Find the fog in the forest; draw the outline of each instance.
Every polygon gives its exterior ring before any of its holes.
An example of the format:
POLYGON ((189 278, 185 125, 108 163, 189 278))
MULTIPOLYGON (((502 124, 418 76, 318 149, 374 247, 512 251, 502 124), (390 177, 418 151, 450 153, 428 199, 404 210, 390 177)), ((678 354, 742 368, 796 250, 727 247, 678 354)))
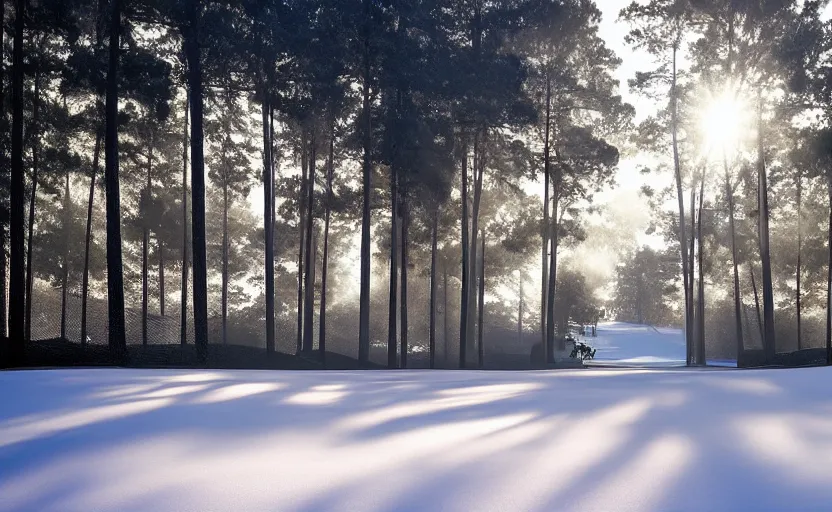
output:
POLYGON ((829 317, 832 185, 832 26, 825 1, 654 0, 634 3, 584 0, 459 0, 351 1, 42 0, 28 3, 18 24, 18 2, 4 1, 0 152, 2 268, 2 336, 20 344, 47 340, 114 347, 145 345, 239 345, 289 354, 323 351, 391 367, 523 366, 536 345, 556 347, 573 326, 612 320, 685 329, 690 363, 742 358, 743 351, 780 352, 826 347, 832 337, 829 317))

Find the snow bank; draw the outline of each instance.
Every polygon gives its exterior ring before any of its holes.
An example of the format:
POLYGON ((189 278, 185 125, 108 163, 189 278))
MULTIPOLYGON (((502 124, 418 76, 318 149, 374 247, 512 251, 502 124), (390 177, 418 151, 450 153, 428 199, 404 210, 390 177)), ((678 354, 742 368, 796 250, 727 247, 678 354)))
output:
POLYGON ((445 372, 441 371, 351 372, 162 371, 113 369, 0 372, 0 511, 434 511, 738 511, 828 510, 832 501, 832 367, 794 370, 631 370, 603 369, 545 372, 445 372))

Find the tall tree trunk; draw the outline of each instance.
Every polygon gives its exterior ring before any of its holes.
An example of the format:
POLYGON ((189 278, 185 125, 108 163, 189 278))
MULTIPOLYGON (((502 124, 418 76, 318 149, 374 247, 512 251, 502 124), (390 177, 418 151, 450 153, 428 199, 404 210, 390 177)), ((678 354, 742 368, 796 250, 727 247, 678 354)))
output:
POLYGON ((702 228, 704 197, 704 188, 705 178, 704 171, 700 184, 699 215, 697 229, 698 249, 698 263, 699 269, 698 282, 698 292, 699 298, 697 319, 699 326, 697 341, 697 364, 702 366, 706 365, 705 342, 705 318, 704 320, 705 306, 704 273, 704 241, 702 237, 702 228))
POLYGON ((229 280, 228 267, 229 248, 228 231, 228 176, 226 171, 223 180, 223 211, 222 228, 223 232, 222 239, 222 249, 221 304, 222 326, 222 343, 227 344, 228 340, 227 336, 228 304, 228 284, 229 280))
POLYGON ((749 262, 749 272, 751 279, 752 286, 754 295, 756 315, 757 319, 758 329, 761 342, 762 343, 764 339, 764 331, 763 327, 761 310, 759 298, 758 290, 754 273, 753 267, 749 262))
POLYGON ((401 323, 401 332, 400 336, 401 348, 401 368, 407 368, 408 346, 408 323, 407 306, 408 254, 409 209, 405 191, 403 191, 402 204, 401 237, 401 323))
POLYGON ((437 245, 438 217, 438 206, 433 211, 433 220, 431 232, 431 252, 430 275, 429 322, 429 355, 430 363, 429 368, 435 369, 436 323, 436 267, 437 245))
POLYGON ((444 368, 450 368, 449 354, 450 342, 449 344, 450 338, 448 328, 448 273, 447 264, 443 263, 443 332, 444 354, 444 368))
POLYGON ((314 131, 310 135, 307 189, 306 237, 305 258, 305 286, 303 338, 303 351, 310 353, 313 349, 313 340, 314 332, 313 328, 314 302, 314 287, 315 281, 314 277, 316 262, 316 255, 313 251, 312 241, 314 222, 314 192, 316 165, 316 143, 314 131))
POLYGON ((33 251, 33 237, 35 218, 36 199, 39 175, 39 149, 40 135, 39 118, 40 96, 40 73, 36 70, 32 117, 32 184, 29 209, 26 257, 26 301, 25 338, 27 342, 31 341, 33 296, 33 283, 34 277, 32 269, 33 251))
POLYGON ((262 92, 263 97, 261 106, 263 137, 263 168, 264 200, 264 245, 265 251, 264 255, 266 316, 265 320, 266 338, 266 350, 270 353, 275 351, 274 274, 274 266, 273 239, 274 233, 271 203, 272 197, 272 188, 271 152, 272 148, 269 124, 269 113, 270 109, 268 85, 264 85, 262 92))
POLYGON ((671 98, 671 130, 676 188, 679 212, 679 243, 682 265, 685 307, 685 337, 688 356, 687 365, 691 364, 690 355, 692 351, 692 283, 689 279, 689 275, 685 221, 685 214, 680 160, 679 156, 677 134, 678 129, 677 110, 677 86, 676 82, 677 76, 676 66, 677 54, 677 46, 674 45, 672 51, 671 98))
POLYGON ((485 278, 485 235, 483 231, 481 234, 481 243, 479 277, 478 302, 478 338, 477 342, 478 346, 478 365, 480 369, 484 368, 483 324, 484 312, 484 300, 485 278))
POLYGON ((688 350, 688 357, 689 365, 695 364, 695 344, 696 336, 694 287, 695 281, 695 253, 696 231, 696 190, 695 183, 691 183, 690 203, 691 231, 688 254, 688 262, 689 276, 688 281, 690 285, 691 331, 691 342, 685 346, 688 350))
MULTIPOLYGON (((8 334, 7 327, 7 291, 6 282, 7 278, 6 241, 6 234, 5 225, 7 221, 7 217, 6 212, 3 212, 4 219, 0 219, 0 339, 6 338, 8 334)), ((2 361, 7 347, 0 345, 0 361, 2 361)), ((2 44, 2 36, 0 36, 0 44, 2 44)), ((2 101, 2 94, 0 94, 0 101, 2 101)), ((0 82, 2 82, 2 77, 0 77, 0 82)), ((0 6, 1 11, 3 6, 0 6)))
POLYGON ((67 340, 66 325, 67 297, 69 253, 69 234, 70 208, 71 204, 69 196, 70 192, 70 185, 69 187, 70 177, 68 169, 65 174, 64 205, 63 219, 62 223, 63 235, 62 273, 61 294, 61 312, 60 335, 62 340, 67 340))
POLYGON ((543 361, 544 366, 548 360, 548 350, 547 341, 548 337, 547 322, 548 309, 547 307, 549 283, 548 274, 548 259, 550 227, 549 203, 550 199, 550 135, 551 113, 551 78, 547 73, 546 86, 546 107, 544 133, 544 192, 542 238, 542 264, 540 324, 541 328, 541 341, 543 361))
POLYGON ((324 231, 324 242, 322 260, 321 289, 321 295, 319 313, 319 348, 321 360, 325 368, 326 362, 326 332, 327 284, 329 233, 331 214, 331 207, 333 199, 334 155, 334 122, 332 122, 330 130, 328 167, 327 168, 324 231))
POLYGON ((24 259, 24 223, 25 195, 23 157, 23 83, 24 73, 23 50, 23 37, 26 0, 15 0, 15 15, 12 72, 12 143, 10 168, 10 215, 9 309, 8 320, 9 326, 10 352, 9 356, 11 364, 17 364, 21 362, 24 350, 25 274, 24 259))
POLYGON ((106 192, 107 246, 108 305, 109 315, 109 347, 112 357, 116 360, 122 359, 126 354, 126 344, 121 234, 120 223, 120 204, 118 146, 118 69, 120 48, 121 10, 122 0, 111 0, 110 32, 109 39, 109 56, 106 95, 105 176, 106 192))
MULTIPOLYGON (((9 220, 8 216, 9 212, 4 208, 2 208, 2 218, 0 218, 0 339, 4 338, 8 335, 7 328, 7 291, 6 282, 7 276, 6 261, 6 224, 9 220)), ((5 68, 4 64, 5 50, 5 30, 0 30, 0 118, 5 129, 7 119, 5 107, 4 83, 5 77, 5 68)), ((5 150, 5 146, 0 153, 0 164, 3 168, 4 177, 7 170, 7 163, 5 150)), ((5 2, 0 2, 0 25, 5 26, 5 2)), ((6 347, 0 345, 0 364, 2 364, 3 358, 6 347)), ((5 192, 3 198, 5 201, 5 192)))
POLYGON ((524 313, 523 310, 524 302, 523 279, 522 273, 521 271, 519 282, 519 288, 518 295, 519 299, 518 304, 518 320, 517 324, 518 328, 518 341, 522 346, 523 340, 523 317, 524 313))
POLYGON ((731 242, 733 279, 733 287, 737 345, 737 360, 739 361, 744 350, 742 323, 742 306, 740 290, 737 249, 736 246, 736 237, 734 211, 734 194, 728 169, 727 158, 723 154, 723 160, 726 184, 726 193, 728 201, 729 215, 729 222, 731 242))
POLYGON ((556 278, 557 260, 558 238, 554 232, 558 230, 557 211, 557 203, 555 203, 555 208, 553 208, 552 233, 550 235, 550 250, 548 279, 547 290, 547 323, 546 340, 544 352, 546 357, 544 361, 544 365, 548 365, 552 357, 550 350, 554 351, 555 331, 556 322, 554 310, 556 287, 556 278))
POLYGON ((305 242, 306 238, 306 231, 305 226, 307 221, 306 214, 308 164, 308 160, 306 132, 304 127, 301 136, 301 162, 302 174, 299 193, 299 215, 298 228, 299 238, 297 268, 297 298, 296 311, 297 317, 296 340, 296 353, 300 354, 303 348, 303 315, 304 283, 303 278, 305 242))
POLYGON ((92 222, 95 191, 96 177, 99 171, 99 165, 100 151, 103 135, 102 130, 97 130, 90 181, 90 185, 87 212, 85 239, 84 265, 82 277, 81 306, 81 344, 85 345, 87 341, 87 313, 88 299, 89 277, 89 266, 90 250, 92 234, 92 222))
POLYGON ((802 244, 802 178, 800 166, 798 166, 796 181, 797 203, 797 227, 798 235, 797 254, 796 277, 796 310, 797 332, 797 349, 802 350, 802 335, 801 312, 801 284, 802 244))
MULTIPOLYGON (((271 210, 270 214, 271 236, 271 242, 270 249, 273 256, 275 247, 274 233, 276 221, 276 184, 277 174, 276 157, 279 153, 276 142, 274 124, 274 116, 275 108, 274 103, 270 102, 269 107, 269 132, 270 154, 270 161, 269 166, 271 190, 270 191, 270 198, 271 210)), ((277 301, 277 291, 273 284, 273 292, 274 300, 277 301)), ((271 280, 274 282, 274 278, 271 280)))
POLYGON ((190 93, 186 87, 186 97, 184 113, 183 150, 182 159, 183 163, 182 170, 182 224, 183 232, 181 262, 181 296, 180 327, 180 345, 187 345, 187 331, 188 275, 189 264, 188 251, 189 246, 188 231, 188 198, 187 175, 188 162, 189 132, 190 93))
MULTIPOLYGON (((478 224, 481 199, 484 161, 483 157, 485 136, 480 140, 479 134, 475 132, 473 163, 474 189, 473 206, 471 217, 471 232, 469 269, 476 273, 478 262, 478 240, 479 228, 478 224)), ((467 339, 471 349, 474 349, 476 320, 477 316, 476 310, 477 304, 477 278, 475 277, 469 282, 469 304, 467 325, 468 331, 467 339)))
POLYGON ((832 365, 832 173, 828 178, 829 213, 827 237, 828 254, 827 265, 827 295, 826 300, 827 304, 826 317, 826 341, 827 365, 832 365))
POLYGON ((762 269, 764 340, 764 350, 767 363, 772 363, 775 351, 775 337, 773 291, 769 236, 769 220, 768 191, 766 169, 763 146, 762 123, 762 109, 760 104, 758 116, 758 158, 759 202, 759 240, 762 269))
POLYGON ((461 299, 459 316, 460 322, 459 359, 459 367, 464 369, 467 364, 467 329, 469 289, 469 252, 468 197, 468 160, 467 137, 463 132, 462 170, 461 171, 461 202, 462 208, 461 225, 462 237, 461 244, 462 256, 461 263, 462 267, 461 276, 461 299))
POLYGON ((388 320, 388 368, 393 369, 398 366, 397 327, 397 319, 398 311, 397 306, 398 286, 398 218, 399 208, 398 203, 397 170, 395 165, 391 165, 390 189, 391 195, 391 242, 389 258, 389 277, 388 320))
POLYGON ((362 140, 363 150, 362 177, 362 192, 363 196, 360 259, 360 292, 359 331, 359 365, 366 366, 369 361, 369 336, 370 288, 371 268, 370 264, 371 250, 370 228, 371 172, 371 119, 370 88, 371 84, 370 69, 370 4, 370 0, 363 0, 364 11, 363 44, 362 102, 363 128, 362 140))
MULTIPOLYGON (((554 309, 556 289, 557 263, 557 253, 559 242, 559 228, 560 214, 558 211, 560 192, 560 171, 556 169, 556 175, 554 181, 552 215, 551 214, 550 251, 547 294, 547 322, 546 341, 544 351, 545 356, 544 365, 548 364, 551 358, 550 349, 554 351, 555 331, 555 318, 554 309)), ((560 333, 562 339, 564 333, 560 333)))
POLYGON ((161 238, 157 238, 158 266, 159 275, 158 273, 159 285, 159 308, 160 316, 165 317, 165 270, 164 247, 161 238))
POLYGON ((191 128, 191 158, 192 226, 194 333, 198 359, 203 363, 207 361, 208 332, 207 319, 207 264, 205 230, 205 188, 203 138, 203 91, 199 34, 201 11, 200 0, 190 0, 188 4, 188 28, 184 36, 185 52, 188 63, 188 83, 190 94, 192 119, 191 128))
POLYGON ((35 218, 36 196, 38 181, 38 166, 37 149, 33 146, 33 158, 32 187, 31 192, 28 216, 27 230, 26 263, 26 302, 25 325, 25 339, 27 342, 31 341, 33 294, 33 274, 32 270, 33 250, 33 235, 35 218))
POLYGON ((149 251, 150 239, 149 220, 152 182, 151 178, 153 161, 153 139, 151 136, 146 172, 146 184, 144 192, 143 228, 142 249, 142 316, 141 320, 142 326, 142 345, 148 345, 148 318, 149 286, 149 251))

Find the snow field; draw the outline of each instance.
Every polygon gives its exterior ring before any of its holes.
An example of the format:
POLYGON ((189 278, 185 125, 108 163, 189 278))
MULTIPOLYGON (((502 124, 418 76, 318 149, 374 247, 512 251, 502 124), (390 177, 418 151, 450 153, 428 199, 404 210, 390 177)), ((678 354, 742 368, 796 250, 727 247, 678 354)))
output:
POLYGON ((826 511, 832 503, 832 367, 789 370, 594 369, 567 371, 513 372, 441 371, 306 372, 91 369, 0 372, 0 511, 456 511, 826 511))

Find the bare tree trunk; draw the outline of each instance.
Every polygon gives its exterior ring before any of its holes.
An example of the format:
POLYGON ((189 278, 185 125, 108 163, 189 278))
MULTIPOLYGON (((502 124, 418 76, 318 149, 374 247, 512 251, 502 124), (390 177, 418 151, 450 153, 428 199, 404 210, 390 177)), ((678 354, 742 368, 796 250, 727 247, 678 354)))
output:
POLYGON ((704 171, 700 185, 699 214, 697 233, 698 245, 699 248, 698 255, 699 274, 698 277, 698 292, 699 298, 697 319, 699 326, 697 341, 697 364, 702 366, 706 365, 705 342, 705 320, 704 316, 705 310, 704 267, 704 241, 702 237, 702 228, 704 197, 704 188, 705 178, 704 171))
POLYGON ((696 231, 696 196, 695 183, 691 183, 691 190, 690 201, 691 231, 690 242, 688 254, 688 261, 690 292, 691 324, 691 342, 687 347, 689 350, 688 356, 689 360, 689 365, 696 364, 695 357, 696 324, 695 321, 695 303, 694 290, 695 278, 694 274, 695 270, 695 253, 696 231))
POLYGON ((547 310, 547 322, 546 341, 544 351, 545 357, 544 364, 547 365, 552 358, 549 349, 554 350, 555 332, 555 318, 554 309, 556 289, 557 263, 557 253, 559 241, 559 224, 560 216, 558 211, 560 178, 559 171, 554 181, 553 205, 551 223, 551 231, 550 236, 551 244, 549 264, 547 310))
MULTIPOLYGON (((274 121, 274 115, 275 109, 274 104, 270 102, 269 109, 269 133, 270 155, 269 166, 271 190, 270 195, 271 210, 270 214, 271 232, 271 244, 270 248, 273 256, 275 246, 274 233, 276 218, 276 181, 278 172, 275 162, 278 151, 275 140, 274 121)), ((277 291, 273 284, 273 294, 275 302, 277 299, 277 291)), ((274 270, 272 274, 274 277, 274 270)))
POLYGON ((485 235, 483 231, 481 235, 480 268, 479 276, 478 315, 478 365, 480 369, 484 368, 483 324, 484 312, 484 300, 485 278, 485 235))
POLYGON ((687 365, 691 364, 690 355, 692 351, 692 283, 689 279, 685 218, 681 169, 678 147, 677 133, 678 129, 677 112, 677 97, 676 84, 677 74, 676 70, 677 48, 674 44, 672 53, 671 118, 671 127, 675 177, 679 212, 679 240, 682 265, 684 293, 685 299, 685 336, 688 355, 687 365))
POLYGON ((274 220, 271 206, 273 185, 272 160, 271 154, 272 148, 271 134, 269 122, 270 105, 268 84, 263 84, 262 96, 261 116, 263 135, 263 173, 264 207, 263 213, 264 219, 264 246, 265 294, 266 316, 265 320, 266 336, 266 350, 270 353, 275 351, 275 320, 274 268, 274 220))
POLYGON ((9 237, 10 241, 9 276, 9 312, 8 316, 10 345, 9 359, 12 364, 22 363, 25 347, 25 325, 24 321, 25 303, 24 231, 25 201, 25 186, 23 162, 23 98, 24 60, 23 37, 26 0, 15 0, 15 16, 13 46, 12 77, 12 118, 10 180, 10 221, 9 237))
POLYGON ((521 272, 519 282, 519 287, 518 322, 517 324, 518 328, 518 340, 521 345, 523 341, 523 310, 524 300, 523 281, 523 277, 521 272))
POLYGON ((183 347, 187 342, 187 336, 188 270, 189 266, 188 251, 189 246, 188 239, 188 209, 187 205, 188 201, 187 172, 188 163, 189 131, 190 94, 186 87, 186 97, 184 113, 183 151, 182 184, 182 221, 183 233, 181 267, 181 301, 180 324, 180 343, 183 347))
POLYGON ((64 204, 63 221, 63 246, 64 244, 62 259, 62 281, 61 288, 62 292, 61 303, 61 312, 60 335, 62 340, 67 340, 66 325, 67 295, 68 277, 69 251, 69 229, 68 225, 70 218, 70 177, 68 169, 65 175, 64 204))
POLYGON ((328 254, 329 231, 331 215, 331 207, 333 199, 334 151, 334 121, 331 126, 329 145, 329 156, 326 181, 326 192, 324 234, 324 241, 322 262, 321 296, 319 318, 319 350, 322 363, 326 366, 326 317, 328 254))
POLYGON ((222 227, 223 231, 222 240, 222 249, 221 304, 222 326, 222 343, 227 344, 228 340, 227 336, 228 308, 229 264, 228 265, 229 251, 228 226, 228 209, 229 205, 228 192, 228 177, 226 168, 223 178, 223 210, 222 227))
POLYGON ((305 286, 303 338, 302 351, 311 353, 313 346, 314 285, 314 275, 316 263, 316 255, 313 251, 312 240, 314 221, 314 192, 316 165, 316 143, 314 130, 310 137, 309 151, 310 155, 308 166, 307 195, 307 209, 305 230, 306 230, 305 264, 305 286))
MULTIPOLYGON (((475 134, 474 143, 473 168, 474 178, 474 187, 473 208, 471 218, 471 225, 470 258, 469 268, 476 272, 478 261, 478 239, 479 229, 478 225, 483 181, 485 133, 480 140, 479 134, 475 134)), ((467 340, 471 344, 470 348, 473 348, 477 314, 476 312, 477 298, 477 284, 476 277, 469 283, 469 303, 467 327, 468 329, 468 335, 467 340)))
POLYGON ((468 196, 468 178, 467 161, 468 157, 467 142, 467 136, 463 133, 463 142, 461 180, 461 200, 462 210, 461 225, 462 237, 461 244, 462 256, 461 297, 460 314, 459 367, 463 369, 467 366, 467 350, 466 343, 467 333, 469 281, 468 273, 469 269, 468 196))
POLYGON ((797 221, 798 239, 797 254, 796 277, 796 310, 797 332, 797 349, 802 350, 802 335, 801 312, 801 279, 802 249, 802 177, 800 165, 798 165, 796 182, 797 202, 797 221))
POLYGON ((401 313, 401 332, 400 336, 401 348, 401 368, 407 368, 408 344, 408 318, 407 311, 408 249, 409 210, 406 195, 406 190, 403 190, 402 198, 401 243, 401 313))
POLYGON ((299 238, 297 268, 297 289, 296 320, 297 324, 296 329, 296 353, 300 354, 303 349, 303 283, 304 255, 306 235, 306 210, 307 192, 306 192, 308 172, 308 155, 307 151, 308 147, 305 128, 303 128, 301 135, 301 167, 302 171, 299 195, 299 219, 298 224, 299 238))
POLYGON ((431 233, 431 255, 430 278, 429 321, 429 353, 430 363, 429 368, 435 369, 436 323, 436 267, 437 245, 438 217, 438 206, 433 211, 433 221, 431 233))
POLYGON ((546 88, 546 107, 544 133, 544 201, 543 205, 542 252, 541 309, 540 313, 541 341, 543 360, 544 365, 548 360, 548 345, 547 314, 548 289, 549 285, 547 257, 549 248, 550 222, 549 210, 550 194, 550 131, 551 109, 551 79, 547 73, 546 88))
MULTIPOLYGON (((2 209, 2 218, 0 218, 0 338, 5 338, 7 334, 7 287, 6 282, 7 276, 6 261, 6 234, 5 227, 9 219, 7 210, 2 209)), ((4 87, 5 71, 4 62, 5 50, 5 30, 0 30, 0 116, 5 124, 6 119, 4 87)), ((0 24, 5 27, 5 2, 0 2, 0 24)), ((0 152, 0 165, 7 165, 5 149, 0 152)), ((0 345, 0 361, 2 361, 6 347, 0 345)))
POLYGON ((149 222, 149 212, 151 197, 151 191, 152 183, 151 178, 153 159, 153 139, 151 136, 146 172, 146 184, 144 192, 144 209, 142 213, 143 218, 142 259, 142 316, 141 320, 142 326, 142 345, 148 345, 148 318, 149 286, 149 247, 150 243, 149 222))
POLYGON ((119 38, 121 26, 121 10, 122 0, 113 0, 109 3, 111 8, 110 23, 109 56, 105 106, 106 116, 105 147, 106 219, 107 223, 107 264, 109 327, 109 347, 111 355, 116 361, 121 360, 126 354, 126 342, 123 282, 122 251, 122 242, 120 224, 120 204, 118 146, 118 70, 120 47, 119 38))
MULTIPOLYGON (((6 241, 5 223, 7 222, 7 217, 0 221, 0 338, 4 338, 8 336, 7 325, 7 289, 6 284, 7 276, 6 241)), ((0 361, 4 355, 5 348, 0 344, 0 361)), ((0 44, 2 44, 2 37, 0 34, 0 44)), ((0 6, 0 10, 2 10, 3 6, 0 6)), ((2 98, 0 94, 0 102, 2 98)), ((1 83, 3 78, 0 78, 1 83)))
POLYGON ((37 157, 33 155, 33 163, 32 186, 29 208, 27 231, 26 264, 26 302, 25 325, 25 342, 31 342, 31 325, 33 297, 33 275, 32 271, 33 243, 33 230, 35 218, 35 201, 38 182, 38 172, 37 157))
POLYGON ((764 333, 762 321, 762 317, 759 298, 758 289, 756 285, 756 281, 752 265, 749 262, 749 272, 751 279, 752 286, 754 294, 756 315, 759 333, 760 338, 762 343, 764 337, 764 333))
POLYGON ((359 365, 366 367, 369 360, 369 330, 371 261, 370 217, 371 185, 371 147, 372 143, 370 91, 371 82, 370 71, 370 20, 371 16, 370 5, 370 0, 363 0, 364 12, 363 41, 364 45, 363 58, 362 88, 363 142, 362 187, 363 199, 360 256, 360 296, 359 325, 359 365))
MULTIPOLYGON (((6 284, 7 276, 6 241, 5 225, 7 221, 6 212, 3 212, 4 218, 0 220, 0 338, 4 338, 8 336, 7 325, 7 289, 6 284)), ((1 362, 5 354, 5 347, 0 344, 0 360, 1 362)), ((2 35, 0 35, 0 44, 2 44, 2 35)), ((0 101, 2 101, 2 93, 0 93, 0 101)), ((4 7, 0 6, 0 11, 4 7)), ((2 77, 0 77, 0 82, 2 82, 2 77)))
POLYGON ((737 360, 739 361, 744 350, 742 323, 742 305, 740 291, 738 264, 738 259, 736 245, 736 237, 734 211, 734 196, 728 169, 727 159, 723 153, 723 160, 726 184, 726 193, 728 201, 729 215, 729 222, 731 243, 733 275, 734 299, 737 345, 737 360))
POLYGON ((397 306, 398 286, 398 216, 399 211, 398 198, 397 169, 395 164, 390 166, 391 219, 389 266, 388 324, 388 341, 387 345, 388 357, 388 368, 393 369, 398 367, 397 327, 398 304, 397 306))
POLYGON ((826 319, 826 341, 827 365, 832 365, 832 176, 830 174, 828 187, 829 203, 830 210, 828 222, 827 241, 828 249, 827 272, 827 295, 826 300, 827 304, 826 319))
POLYGON ((96 177, 99 170, 100 149, 103 136, 101 130, 97 131, 90 182, 89 196, 87 208, 87 214, 85 240, 84 265, 82 277, 81 308, 81 344, 85 345, 87 341, 87 312, 89 280, 89 264, 92 229, 93 205, 94 205, 96 177))
POLYGON ((766 169, 763 146, 762 129, 762 110, 760 105, 758 116, 758 168, 759 190, 759 239, 762 268, 764 338, 764 349, 767 363, 772 363, 775 351, 775 337, 773 289, 770 254, 769 231, 769 220, 768 191, 766 169))
POLYGON ((165 270, 164 247, 161 239, 157 239, 158 262, 159 270, 158 278, 159 280, 159 306, 160 316, 165 317, 165 270))
POLYGON ((450 342, 450 338, 448 328, 448 275, 447 264, 443 262, 443 331, 444 353, 444 368, 450 368, 449 354, 450 342))
POLYGON ((33 280, 34 276, 32 270, 33 246, 33 235, 35 219, 36 197, 38 184, 39 162, 39 139, 40 135, 39 122, 40 87, 40 74, 36 71, 33 104, 32 123, 33 127, 32 146, 32 183, 29 210, 26 256, 26 299, 25 338, 26 342, 31 342, 33 291, 33 280))
POLYGON ((195 342, 198 360, 204 364, 207 360, 208 339, 207 286, 207 264, 205 226, 205 189, 203 137, 203 82, 201 66, 200 39, 199 30, 201 22, 201 7, 200 0, 190 0, 188 4, 188 27, 184 39, 185 52, 188 62, 188 84, 190 93, 192 119, 191 128, 191 159, 192 225, 194 328, 195 342))

